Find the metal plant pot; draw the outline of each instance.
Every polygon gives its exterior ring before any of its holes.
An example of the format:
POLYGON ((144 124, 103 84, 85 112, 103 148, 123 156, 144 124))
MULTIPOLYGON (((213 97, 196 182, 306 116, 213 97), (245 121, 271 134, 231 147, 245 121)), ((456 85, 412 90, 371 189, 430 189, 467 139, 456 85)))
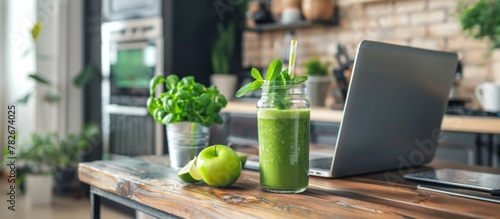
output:
POLYGON ((325 106, 325 102, 329 88, 331 82, 329 77, 327 76, 309 76, 306 89, 308 99, 310 102, 312 107, 313 106, 325 106))
POLYGON ((209 138, 209 128, 198 123, 190 122, 178 122, 176 123, 168 124, 166 129, 167 135, 168 147, 170 163, 170 166, 176 168, 180 168, 187 164, 189 161, 199 154, 199 152, 208 146, 209 138))

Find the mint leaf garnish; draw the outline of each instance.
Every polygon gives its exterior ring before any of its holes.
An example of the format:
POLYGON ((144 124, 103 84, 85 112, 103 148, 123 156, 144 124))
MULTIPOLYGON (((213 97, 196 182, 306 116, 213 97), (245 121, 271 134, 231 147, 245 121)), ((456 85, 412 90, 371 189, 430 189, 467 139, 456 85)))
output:
POLYGON ((266 80, 269 81, 275 80, 280 74, 280 73, 282 70, 282 64, 281 60, 278 59, 274 59, 270 64, 268 68, 266 76, 266 80))
MULTIPOLYGON (((270 88, 267 92, 269 93, 278 94, 279 97, 275 98, 271 103, 274 107, 281 110, 284 109, 289 109, 292 104, 290 97, 286 95, 287 91, 286 85, 296 85, 304 82, 309 78, 306 76, 296 76, 290 75, 288 69, 282 70, 282 62, 278 59, 274 59, 269 65, 266 77, 266 83, 270 86, 281 86, 279 87, 274 87, 270 88)), ((238 90, 235 96, 239 98, 248 93, 261 88, 264 83, 264 81, 260 73, 256 68, 252 68, 251 72, 251 76, 256 80, 245 85, 238 90)))
POLYGON ((258 69, 254 68, 252 68, 251 71, 251 76, 255 79, 259 81, 263 81, 263 79, 258 69))
POLYGON ((297 76, 292 78, 292 82, 295 84, 299 84, 304 82, 308 80, 308 77, 306 76, 297 76))
POLYGON ((250 92, 254 91, 258 89, 263 85, 263 81, 259 80, 257 80, 245 85, 238 90, 235 96, 239 98, 250 92))

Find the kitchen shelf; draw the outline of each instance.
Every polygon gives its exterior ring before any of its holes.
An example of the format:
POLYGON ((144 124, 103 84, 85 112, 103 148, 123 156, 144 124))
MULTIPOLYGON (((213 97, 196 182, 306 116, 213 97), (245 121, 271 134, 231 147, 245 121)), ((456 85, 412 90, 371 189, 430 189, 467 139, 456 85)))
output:
POLYGON ((333 18, 329 21, 316 21, 302 20, 298 22, 286 24, 276 22, 265 24, 259 24, 254 27, 248 27, 247 26, 246 31, 252 31, 259 32, 275 30, 292 30, 312 27, 323 26, 334 26, 338 25, 339 21, 339 8, 337 5, 334 9, 334 13, 333 18))
POLYGON ((263 31, 276 30, 292 30, 301 28, 305 28, 319 26, 334 26, 338 23, 334 21, 326 22, 328 21, 312 21, 302 20, 302 21, 294 23, 287 24, 277 23, 273 23, 256 25, 255 27, 247 27, 246 30, 249 31, 254 31, 259 32, 263 31))

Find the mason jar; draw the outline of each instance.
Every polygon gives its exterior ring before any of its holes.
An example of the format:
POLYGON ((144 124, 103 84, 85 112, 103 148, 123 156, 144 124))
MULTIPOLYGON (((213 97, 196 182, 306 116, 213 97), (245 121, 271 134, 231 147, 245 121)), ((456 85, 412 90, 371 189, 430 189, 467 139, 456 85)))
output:
POLYGON ((258 131, 260 174, 260 183, 263 190, 278 193, 298 193, 302 192, 307 188, 309 180, 308 174, 309 166, 310 115, 310 104, 306 96, 306 84, 290 85, 276 85, 265 82, 262 88, 261 98, 257 104, 258 131))

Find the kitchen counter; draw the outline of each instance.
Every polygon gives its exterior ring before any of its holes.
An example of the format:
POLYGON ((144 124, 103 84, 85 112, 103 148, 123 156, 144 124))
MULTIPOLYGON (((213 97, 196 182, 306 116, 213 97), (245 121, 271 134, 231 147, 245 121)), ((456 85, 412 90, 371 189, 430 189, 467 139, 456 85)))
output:
MULTIPOLYGON (((500 134, 500 118, 490 117, 468 116, 445 115, 441 127, 443 131, 465 132, 474 133, 500 134)), ((340 110, 334 110, 323 107, 313 107, 311 110, 311 121, 326 122, 340 123, 344 113, 340 110)), ((235 101, 227 103, 229 104, 221 111, 227 113, 250 114, 256 115, 256 102, 233 102, 235 101)))

